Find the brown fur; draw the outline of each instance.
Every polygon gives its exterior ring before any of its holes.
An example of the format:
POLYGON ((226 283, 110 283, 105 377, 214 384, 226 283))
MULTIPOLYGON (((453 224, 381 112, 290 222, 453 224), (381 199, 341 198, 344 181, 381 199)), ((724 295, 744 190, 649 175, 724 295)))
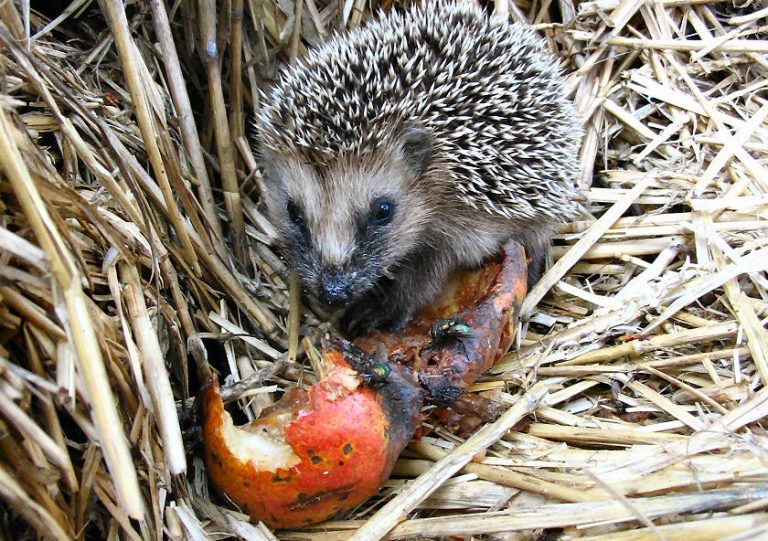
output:
POLYGON ((417 130, 422 143, 430 147, 421 165, 410 163, 408 153, 420 153, 423 148, 404 145, 402 130, 378 151, 362 158, 342 156, 332 165, 308 155, 265 153, 262 158, 266 178, 271 185, 267 207, 273 223, 278 224, 286 253, 305 284, 316 294, 322 289, 323 268, 334 267, 342 269, 351 291, 346 324, 354 329, 383 326, 400 327, 415 311, 435 298, 451 269, 477 267, 486 258, 496 253, 505 240, 514 235, 532 250, 539 251, 546 244, 551 226, 542 221, 535 224, 526 224, 467 206, 450 183, 451 174, 442 160, 440 147, 431 148, 431 135, 417 130), (395 218, 373 243, 362 243, 356 233, 360 216, 367 213, 371 202, 381 196, 388 196, 396 205, 395 218), (288 199, 303 207, 309 234, 300 232, 286 215, 288 199))

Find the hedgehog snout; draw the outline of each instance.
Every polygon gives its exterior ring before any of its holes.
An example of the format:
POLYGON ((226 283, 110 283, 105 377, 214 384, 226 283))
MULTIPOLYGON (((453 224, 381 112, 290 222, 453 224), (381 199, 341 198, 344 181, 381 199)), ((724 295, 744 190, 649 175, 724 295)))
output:
POLYGON ((329 305, 342 306, 347 304, 353 300, 354 289, 353 284, 348 275, 341 267, 332 266, 321 269, 318 278, 318 289, 317 293, 320 301, 329 305))

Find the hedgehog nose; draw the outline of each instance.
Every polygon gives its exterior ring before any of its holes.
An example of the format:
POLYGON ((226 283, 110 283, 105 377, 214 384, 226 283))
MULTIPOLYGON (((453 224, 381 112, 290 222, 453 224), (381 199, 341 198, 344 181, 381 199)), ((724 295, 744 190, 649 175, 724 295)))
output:
POLYGON ((322 270, 320 277, 320 281, 318 295, 320 301, 330 305, 343 305, 348 303, 351 299, 351 288, 344 272, 340 267, 329 267, 322 270))

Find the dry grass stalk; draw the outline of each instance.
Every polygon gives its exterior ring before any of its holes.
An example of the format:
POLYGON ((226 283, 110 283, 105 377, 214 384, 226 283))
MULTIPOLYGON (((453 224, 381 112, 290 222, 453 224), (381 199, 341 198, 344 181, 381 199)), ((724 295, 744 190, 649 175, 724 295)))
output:
POLYGON ((221 66, 223 59, 218 47, 218 38, 216 28, 216 6, 214 0, 203 0, 198 3, 200 19, 200 32, 202 36, 202 53, 207 70, 210 104, 213 115, 213 123, 224 202, 228 213, 234 235, 233 247, 241 260, 243 256, 242 246, 244 231, 244 224, 240 198, 240 193, 235 170, 235 158, 224 96, 221 66))
POLYGON ((162 192, 165 204, 168 209, 169 218, 180 240, 187 261, 198 273, 196 256, 185 228, 182 224, 182 216, 176 203, 168 174, 168 168, 157 144, 161 137, 158 133, 158 126, 151 116, 150 107, 156 109, 160 104, 151 104, 151 91, 145 87, 147 79, 140 71, 143 66, 143 61, 131 38, 128 22, 121 2, 117 0, 108 0, 106 4, 111 29, 121 60, 132 102, 135 108, 138 123, 149 159, 162 192))
MULTIPOLYGON (((392 531, 387 539, 405 539, 416 536, 431 538, 444 535, 466 536, 529 530, 537 528, 551 528, 577 526, 581 529, 592 527, 598 520, 602 523, 627 521, 635 518, 620 502, 607 501, 573 504, 557 504, 491 513, 411 520, 403 523, 392 531)), ((651 518, 664 517, 707 510, 716 510, 722 506, 728 506, 749 498, 747 494, 725 491, 710 491, 711 499, 705 499, 703 495, 687 494, 676 497, 662 496, 632 501, 637 509, 651 518)), ((288 534, 283 538, 292 541, 329 541, 350 539, 351 531, 360 527, 360 522, 334 523, 327 525, 336 529, 322 533, 288 534)), ((766 517, 760 516, 750 521, 741 521, 744 529, 763 523, 766 517)), ((756 490, 755 495, 765 491, 756 490)))
MULTIPOLYGON (((161 0, 151 0, 152 17, 159 46, 163 55, 163 63, 166 73, 170 92, 176 109, 185 147, 198 184, 199 201, 205 213, 207 220, 207 225, 213 229, 213 239, 220 256, 225 253, 224 239, 221 224, 216 214, 215 202, 207 169, 204 162, 203 153, 192 108, 181 70, 179 57, 171 31, 165 6, 161 0)), ((238 100, 234 100, 237 108, 237 104, 242 107, 238 100)), ((240 70, 234 71, 233 65, 233 73, 240 73, 240 70)), ((233 119, 238 117, 233 114, 233 119)), ((237 82, 241 81, 238 76, 237 82)), ((233 95, 235 90, 233 84, 233 95)))
MULTIPOLYGON (((234 377, 225 394, 231 408, 250 418, 289 385, 312 383, 324 372, 316 341, 328 328, 299 298, 299 288, 273 247, 274 231, 259 210, 257 161, 248 141, 249 117, 280 63, 297 60, 335 31, 364 24, 372 6, 359 0, 251 0, 133 3, 77 1, 50 3, 0 2, 0 217, 0 499, 0 538, 275 539, 210 491, 193 441, 181 441, 188 406, 211 368, 234 377)), ((519 389, 544 384, 550 393, 528 421, 471 448, 439 427, 411 447, 378 497, 341 520, 301 531, 277 532, 279 539, 344 539, 353 536, 400 538, 491 535, 557 527, 559 539, 752 539, 766 534, 768 377, 768 251, 768 129, 766 9, 711 0, 494 3, 494 9, 537 29, 560 56, 587 133, 580 157, 587 214, 559 231, 550 270, 525 301, 519 344, 474 389, 519 410, 519 389), (474 498, 480 489, 494 497, 474 498)))
MULTIPOLYGON (((574 489, 511 470, 498 468, 475 462, 465 465, 460 471, 475 474, 480 478, 505 486, 526 490, 534 494, 540 494, 560 501, 573 502, 591 501, 599 498, 574 489)), ((441 459, 447 454, 435 446, 422 441, 412 443, 410 448, 435 462, 441 459)))
MULTIPOLYGON (((77 352, 79 371, 84 381, 93 410, 94 420, 99 430, 100 442, 117 488, 121 503, 132 518, 141 518, 144 510, 137 479, 130 457, 125 434, 120 428, 115 401, 110 389, 109 382, 93 325, 81 286, 81 274, 57 224, 49 214, 46 205, 35 184, 14 141, 21 135, 14 134, 4 111, 0 111, 0 161, 5 175, 51 265, 51 271, 55 281, 52 285, 54 295, 60 296, 61 307, 67 316, 62 323, 67 326, 67 334, 77 352)), ((63 467, 69 466, 69 456, 57 460, 63 467)), ((57 456, 61 450, 51 442, 48 446, 57 456)), ((41 432, 38 441, 48 441, 41 432)))

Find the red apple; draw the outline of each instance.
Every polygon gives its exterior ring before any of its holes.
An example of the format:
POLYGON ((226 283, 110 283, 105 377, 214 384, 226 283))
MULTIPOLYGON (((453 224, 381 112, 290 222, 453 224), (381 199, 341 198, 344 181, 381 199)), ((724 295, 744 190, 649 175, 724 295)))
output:
POLYGON ((337 339, 325 342, 323 350, 324 360, 330 368, 326 377, 308 389, 293 388, 251 424, 236 427, 224 409, 217 380, 213 376, 203 393, 202 407, 206 465, 212 482, 246 513, 274 528, 300 527, 319 522, 358 505, 377 492, 390 473, 395 461, 418 427, 422 392, 409 378, 407 370, 386 364, 376 365, 371 358, 344 341, 337 339))

